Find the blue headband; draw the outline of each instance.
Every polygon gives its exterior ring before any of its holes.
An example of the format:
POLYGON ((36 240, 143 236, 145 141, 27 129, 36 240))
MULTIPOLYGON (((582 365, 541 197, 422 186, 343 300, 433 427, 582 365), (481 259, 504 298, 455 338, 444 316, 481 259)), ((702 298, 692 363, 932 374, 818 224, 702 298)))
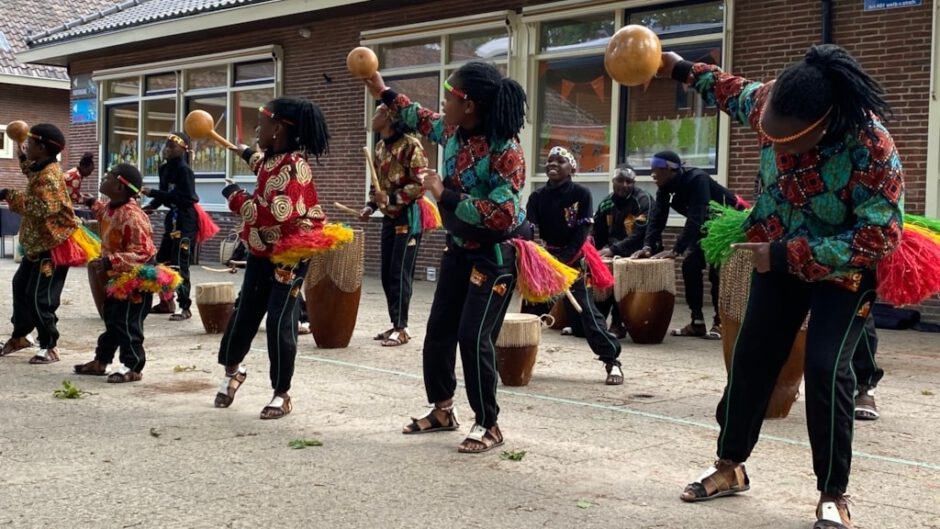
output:
POLYGON ((674 162, 655 156, 651 158, 651 168, 654 169, 662 168, 677 169, 681 166, 674 162))

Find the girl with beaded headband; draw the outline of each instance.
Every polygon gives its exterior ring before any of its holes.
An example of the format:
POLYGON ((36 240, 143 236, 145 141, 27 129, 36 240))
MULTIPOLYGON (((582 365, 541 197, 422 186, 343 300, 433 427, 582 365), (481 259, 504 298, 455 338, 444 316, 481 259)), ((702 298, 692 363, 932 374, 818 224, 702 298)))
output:
POLYGON ((177 269, 183 279, 176 292, 177 303, 180 309, 180 313, 175 313, 175 305, 172 298, 163 298, 151 312, 159 314, 171 314, 170 321, 182 321, 192 317, 191 307, 192 301, 191 297, 190 264, 193 246, 197 241, 200 223, 196 205, 199 200, 196 190, 194 171, 189 167, 191 138, 183 132, 172 132, 167 135, 162 154, 165 161, 159 168, 159 185, 156 190, 145 186, 141 190, 141 195, 149 197, 151 201, 143 208, 146 213, 152 213, 162 206, 169 208, 164 220, 164 231, 156 257, 157 261, 177 269))
POLYGON ((775 81, 763 84, 725 73, 714 65, 689 63, 673 52, 663 53, 660 74, 693 86, 709 104, 716 104, 731 117, 756 131, 760 154, 758 199, 743 226, 748 242, 734 246, 751 252, 755 269, 747 311, 735 345, 727 385, 717 411, 720 432, 717 464, 684 490, 680 499, 694 503, 747 490, 750 484, 743 465, 756 442, 770 394, 795 337, 808 312, 810 316, 807 336, 805 378, 808 429, 819 493, 814 529, 853 527, 845 496, 852 453, 854 379, 851 362, 875 297, 875 267, 898 246, 901 239, 904 182, 900 160, 892 139, 882 122, 889 110, 882 89, 845 50, 832 44, 810 47, 802 60, 786 68, 775 81))
POLYGON ((365 80, 368 89, 405 123, 426 138, 444 147, 444 176, 428 170, 424 186, 436 198, 448 236, 423 347, 424 381, 428 400, 435 407, 428 413, 403 427, 404 435, 458 429, 453 400, 456 384, 454 369, 456 350, 459 345, 469 400, 475 414, 474 426, 457 450, 466 453, 481 453, 503 444, 503 435, 497 423, 495 343, 516 282, 515 246, 509 241, 521 231, 526 217, 520 202, 525 179, 525 164, 517 136, 525 121, 526 97, 521 87, 489 64, 475 61, 461 66, 444 82, 445 96, 441 113, 428 110, 386 86, 379 72, 365 80))
POLYGON ((310 259, 315 253, 332 249, 351 240, 352 232, 348 228, 326 223, 326 217, 320 205, 308 160, 309 155, 318 158, 328 151, 329 135, 325 119, 319 107, 305 99, 280 97, 259 108, 259 124, 256 130, 258 151, 241 145, 241 156, 257 176, 255 190, 249 193, 233 183, 221 190, 231 211, 242 218, 241 236, 249 252, 242 287, 220 345, 218 361, 224 368, 224 376, 214 404, 218 409, 231 406, 237 391, 248 376, 243 362, 266 313, 267 344, 273 397, 261 412, 260 419, 279 419, 292 412, 292 401, 288 392, 291 386, 297 346, 297 325, 301 287, 310 259))

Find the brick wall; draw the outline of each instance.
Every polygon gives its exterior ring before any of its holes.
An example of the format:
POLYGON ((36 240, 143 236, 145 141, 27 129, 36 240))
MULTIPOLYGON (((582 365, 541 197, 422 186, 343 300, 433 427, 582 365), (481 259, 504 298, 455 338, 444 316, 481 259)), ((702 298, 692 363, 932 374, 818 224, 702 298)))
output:
MULTIPOLYGON (((52 123, 68 134, 70 117, 69 108, 69 91, 63 90, 31 87, 18 85, 0 84, 0 123, 5 124, 14 120, 22 120, 32 125, 39 123, 52 123)), ((22 188, 25 184, 25 177, 20 170, 15 151, 12 158, 0 158, 0 188, 11 187, 22 188)), ((64 161, 76 148, 69 145, 68 151, 63 156, 64 161)), ((80 151, 74 162, 80 157, 82 151, 80 151)), ((3 141, 11 141, 8 137, 3 141)))
MULTIPOLYGON (((349 221, 330 206, 335 200, 355 207, 361 204, 366 190, 361 149, 365 139, 361 84, 348 76, 344 61, 347 51, 358 44, 359 31, 431 20, 441 16, 454 17, 544 3, 524 0, 462 2, 455 0, 437 0, 429 10, 430 1, 415 1, 402 8, 400 3, 380 1, 359 13, 349 8, 291 17, 289 26, 266 24, 261 28, 249 25, 202 33, 190 39, 175 38, 174 42, 109 51, 106 57, 78 59, 70 65, 73 75, 103 69, 272 44, 282 45, 285 53, 285 93, 311 98, 322 106, 332 134, 331 153, 313 168, 322 202, 334 218, 349 221), (299 28, 311 29, 312 37, 306 40, 299 35, 299 28)), ((909 211, 922 213, 924 208, 928 67, 931 16, 930 5, 872 13, 861 13, 861 0, 838 0, 834 1, 834 38, 848 49, 885 85, 897 116, 890 124, 907 170, 909 211)), ((768 80, 787 64, 800 58, 807 47, 820 40, 819 2, 808 0, 737 0, 736 5, 733 51, 733 71, 755 79, 768 80)), ((730 188, 753 199, 753 178, 757 165, 753 134, 737 126, 731 132, 730 188)), ((424 279, 426 267, 437 266, 443 237, 433 233, 424 243, 418 259, 418 277, 424 279)), ((365 229, 368 243, 367 273, 377 273, 378 221, 364 224, 353 220, 351 225, 365 229)), ((93 127, 85 125, 71 129, 74 151, 97 150, 93 127)), ((219 242, 214 241, 203 249, 203 262, 214 260, 219 242)), ((934 319, 940 316, 940 303, 923 308, 934 319)))

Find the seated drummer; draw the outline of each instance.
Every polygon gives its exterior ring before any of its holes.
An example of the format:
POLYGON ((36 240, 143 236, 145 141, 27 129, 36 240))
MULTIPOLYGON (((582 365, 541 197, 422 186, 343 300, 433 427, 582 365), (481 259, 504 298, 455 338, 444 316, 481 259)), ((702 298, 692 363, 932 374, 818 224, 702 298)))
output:
MULTIPOLYGON (((646 191, 635 186, 636 174, 629 164, 620 164, 612 180, 613 192, 601 201, 594 218, 593 241, 601 256, 606 258, 617 257, 628 257, 642 248, 644 244, 647 226, 651 215, 652 197, 646 191)), ((611 313, 613 320, 608 331, 620 338, 626 337, 626 329, 622 321, 617 304, 611 299, 596 304, 605 319, 611 313)))
MULTIPOLYGON (((558 260, 577 269, 584 269, 582 247, 587 239, 593 223, 591 194, 587 188, 571 181, 578 165, 574 156, 564 148, 556 146, 550 150, 545 169, 549 180, 548 185, 535 191, 530 195, 526 208, 528 220, 536 225, 547 250, 558 260)), ((591 349, 605 365, 607 375, 605 381, 607 385, 623 385, 623 373, 618 358, 621 351, 620 343, 607 330, 605 319, 594 305, 593 297, 586 288, 584 272, 569 289, 583 311, 577 315, 572 306, 565 302, 570 321, 579 319, 591 349)))
POLYGON ((684 327, 670 332, 674 336, 691 336, 717 340, 721 338, 720 320, 718 314, 719 275, 717 268, 708 266, 712 300, 715 311, 713 325, 709 331, 706 326, 703 310, 704 296, 704 284, 702 274, 706 267, 704 253, 699 244, 704 223, 708 215, 708 205, 711 200, 727 206, 744 208, 746 203, 712 178, 703 169, 685 166, 678 155, 671 151, 661 151, 653 156, 651 162, 652 176, 658 188, 651 221, 646 232, 644 246, 633 254, 634 258, 672 259, 683 256, 682 273, 687 300, 691 313, 692 322, 684 327), (670 208, 686 218, 686 222, 672 249, 653 254, 652 249, 662 245, 662 234, 667 222, 670 208))

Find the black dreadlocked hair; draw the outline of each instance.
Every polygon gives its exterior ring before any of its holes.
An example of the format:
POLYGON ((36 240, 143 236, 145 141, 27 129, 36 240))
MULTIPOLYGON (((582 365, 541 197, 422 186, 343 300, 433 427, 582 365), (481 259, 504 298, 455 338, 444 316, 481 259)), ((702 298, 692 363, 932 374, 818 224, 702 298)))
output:
POLYGON ((788 67, 779 75, 773 87, 770 103, 776 113, 809 122, 816 122, 831 108, 827 130, 827 138, 842 139, 848 134, 856 136, 862 131, 870 128, 871 114, 884 121, 891 113, 890 108, 884 97, 884 90, 874 79, 869 76, 852 56, 844 49, 836 45, 826 44, 810 47, 803 60, 788 67))
POLYGON ((50 156, 54 157, 60 153, 64 148, 66 144, 65 136, 57 126, 46 123, 42 123, 32 126, 29 132, 43 138, 37 141, 45 146, 46 150, 50 156))
POLYGON ((288 124, 281 121, 290 131, 289 146, 292 150, 301 149, 308 155, 313 155, 318 161, 320 156, 328 151, 330 137, 325 118, 319 106, 305 99, 289 97, 279 97, 269 102, 267 106, 275 115, 276 119, 287 120, 294 124, 288 124))
POLYGON ((490 139, 507 141, 513 139, 524 126, 527 103, 526 95, 523 89, 516 81, 502 76, 495 66, 481 61, 472 61, 461 66, 453 75, 459 86, 467 95, 469 99, 475 102, 480 110, 484 129, 490 139))
POLYGON ((84 152, 81 158, 78 165, 81 167, 89 167, 93 165, 94 161, 94 157, 93 153, 89 152, 84 152))

